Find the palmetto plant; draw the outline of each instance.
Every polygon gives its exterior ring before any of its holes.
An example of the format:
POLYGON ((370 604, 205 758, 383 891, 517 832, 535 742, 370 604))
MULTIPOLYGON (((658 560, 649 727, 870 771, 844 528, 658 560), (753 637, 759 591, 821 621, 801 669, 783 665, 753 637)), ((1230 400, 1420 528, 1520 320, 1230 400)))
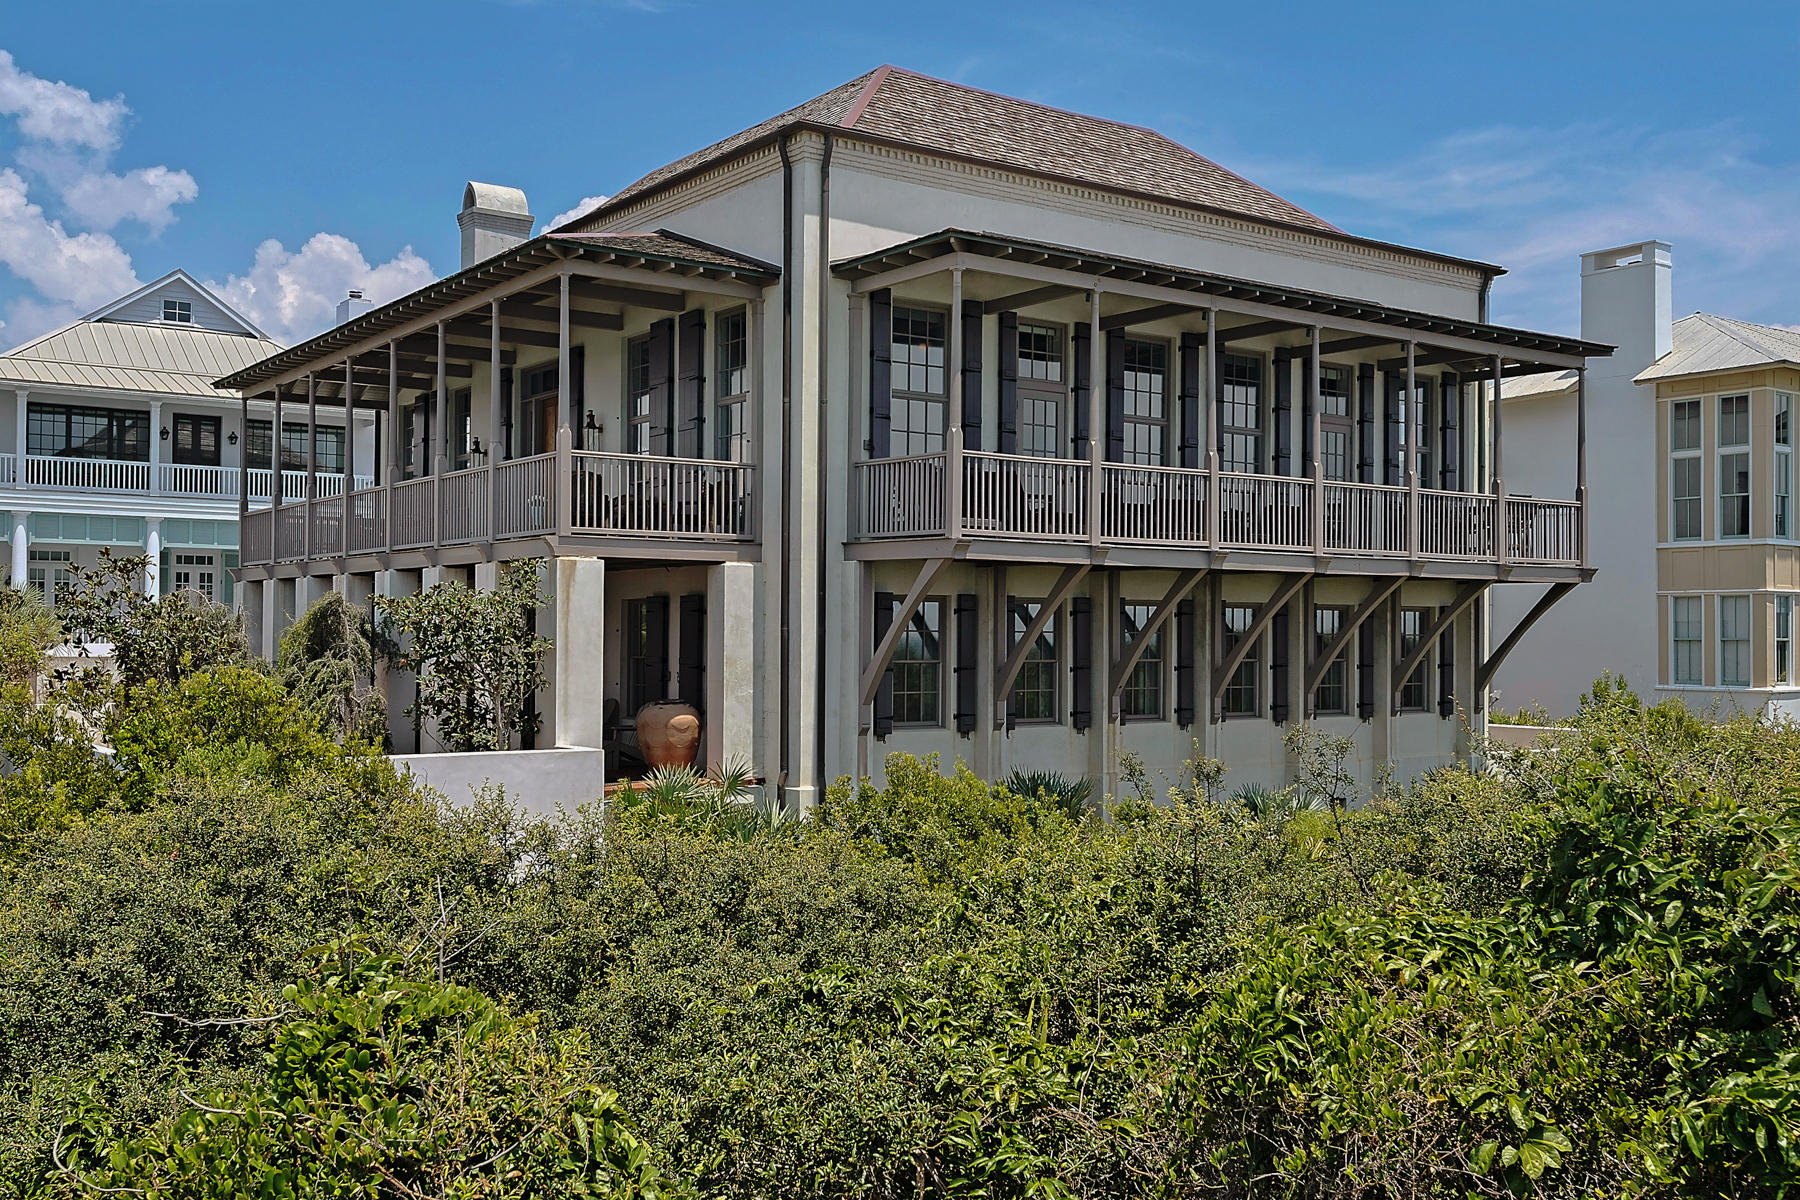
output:
POLYGON ((1079 820, 1088 813, 1092 792, 1092 782, 1083 776, 1073 779, 1054 771, 1016 769, 1001 783, 1005 790, 1024 799, 1035 799, 1040 796, 1048 798, 1054 806, 1072 819, 1079 820))

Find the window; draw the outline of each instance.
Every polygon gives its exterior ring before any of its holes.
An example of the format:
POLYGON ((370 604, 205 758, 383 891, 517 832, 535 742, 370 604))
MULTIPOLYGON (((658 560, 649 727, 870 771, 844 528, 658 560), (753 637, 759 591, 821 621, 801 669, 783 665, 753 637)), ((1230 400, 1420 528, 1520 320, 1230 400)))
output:
POLYGON ((1155 606, 1126 603, 1121 606, 1123 640, 1126 647, 1135 646, 1139 638, 1148 636, 1149 640, 1122 689, 1120 704, 1121 717, 1132 719, 1161 719, 1163 715, 1163 699, 1165 668, 1164 630, 1161 626, 1150 636, 1143 631, 1153 618, 1155 606))
POLYGON ((921 603, 899 640, 892 661, 893 720, 896 726, 934 727, 941 726, 942 600, 928 599, 921 603))
MULTIPOLYGON (((1221 712, 1224 717, 1254 717, 1260 714, 1259 689, 1261 666, 1258 646, 1252 646, 1231 676, 1223 692, 1221 712)), ((1225 605, 1222 612, 1222 649, 1227 656, 1236 649, 1257 619, 1258 607, 1250 605, 1225 605)))
POLYGON ((1671 499, 1671 537, 1676 540, 1702 538, 1701 461, 1701 420, 1699 399, 1673 402, 1670 407, 1671 499))
POLYGON ((139 462, 149 461, 151 431, 148 413, 70 405, 40 404, 33 402, 27 405, 27 451, 29 455, 139 462))
MULTIPOLYGON (((1054 613, 1026 653, 1010 697, 1010 711, 1014 721, 1053 723, 1058 720, 1057 687, 1059 674, 1056 641, 1056 619, 1054 613)), ((1041 603, 1012 600, 1009 605, 1011 616, 1011 635, 1015 645, 1042 609, 1041 603)))
POLYGON ((1142 465, 1164 465, 1167 427, 1168 345, 1162 342, 1126 340, 1124 344, 1123 399, 1124 439, 1123 462, 1142 465))
POLYGON ((715 334, 718 419, 715 451, 720 461, 747 462, 750 457, 751 437, 746 418, 749 387, 747 316, 742 309, 719 317, 715 334))
POLYGON ((1792 633, 1793 595, 1778 595, 1775 599, 1774 663, 1774 684, 1785 685, 1792 683, 1792 633))
POLYGON ((1406 396, 1405 381, 1403 373, 1396 379, 1398 401, 1400 405, 1399 416, 1412 452, 1415 476, 1420 487, 1434 487, 1432 472, 1433 454, 1432 409, 1433 381, 1415 377, 1415 392, 1409 404, 1406 396))
POLYGON ((1720 596, 1719 603, 1720 680, 1721 687, 1748 687, 1750 683, 1751 659, 1750 639, 1751 611, 1750 596, 1720 596))
POLYGON ((1720 397, 1718 431, 1719 457, 1720 538, 1748 538, 1750 531, 1749 397, 1745 395, 1720 397))
MULTIPOLYGON (((1348 666, 1344 655, 1340 652, 1326 669, 1314 694, 1314 712, 1323 715, 1344 715, 1348 713, 1348 666)), ((1348 610, 1340 606, 1322 606, 1314 608, 1314 657, 1321 657, 1343 629, 1348 610)))
POLYGON ((1065 445, 1062 415, 1066 395, 1063 330, 1055 326, 1020 322, 1017 328, 1016 376, 1019 384, 1017 400, 1017 447, 1019 453, 1038 457, 1063 458, 1065 445))
POLYGON ((628 600, 625 605, 624 651, 625 675, 625 712, 634 715, 643 705, 665 699, 667 688, 667 596, 653 596, 628 600))
POLYGON ((1671 628, 1672 642, 1671 665, 1671 682, 1678 685, 1699 685, 1703 683, 1702 666, 1703 613, 1702 598, 1695 596, 1677 596, 1671 600, 1671 628))
POLYGON ((1262 360, 1255 356, 1227 354, 1221 356, 1220 377, 1223 398, 1221 428, 1223 450, 1222 467, 1225 471, 1256 472, 1262 471, 1263 448, 1262 360))
MULTIPOLYGON (((560 365, 556 360, 522 371, 520 389, 520 406, 525 432, 519 453, 525 456, 553 452, 559 427, 560 365)), ((636 342, 627 344, 627 361, 631 361, 636 342)), ((644 363, 648 363, 646 338, 643 343, 644 363)), ((628 440, 627 449, 632 449, 628 440)))
MULTIPOLYGON (((1411 656, 1420 646, 1430 617, 1430 610, 1422 608, 1401 608, 1399 612, 1399 650, 1402 661, 1411 656)), ((1399 705, 1401 711, 1421 711, 1426 708, 1431 664, 1428 652, 1401 687, 1399 705)))
POLYGON ((1793 536, 1792 519, 1792 436, 1791 423, 1793 396, 1788 393, 1777 393, 1775 397, 1774 444, 1774 537, 1787 538, 1793 536))
POLYGON ((1321 365, 1319 406, 1322 474, 1326 480, 1347 481, 1350 477, 1354 431, 1351 404, 1353 374, 1350 368, 1342 366, 1321 365))
MULTIPOLYGON (((321 426, 317 430, 317 471, 334 473, 342 470, 344 451, 344 432, 341 428, 321 426)), ((282 430, 281 463, 283 471, 303 471, 306 467, 306 424, 283 422, 282 430)), ((247 425, 247 464, 254 469, 270 469, 270 442, 272 421, 253 419, 247 425)))
POLYGON ((1061 330, 1054 326, 1020 323, 1017 328, 1018 343, 1017 376, 1020 381, 1036 381, 1061 384, 1064 380, 1063 341, 1061 330))
POLYGON ((898 307, 892 309, 891 388, 890 449, 895 456, 943 452, 947 414, 947 352, 946 315, 943 311, 898 307))
POLYGON ((451 393, 449 418, 450 424, 450 470, 457 471, 466 469, 471 465, 473 448, 471 411, 472 397, 470 389, 461 389, 451 393))
POLYGON ((54 605, 62 601, 70 584, 70 567, 72 563, 72 554, 69 550, 30 548, 28 552, 28 569, 27 582, 29 586, 39 591, 46 601, 54 605))
POLYGON ((170 587, 172 591, 195 591, 211 602, 217 598, 217 575, 214 557, 210 554, 177 552, 172 555, 170 587))
POLYGON ((172 462, 180 464, 217 466, 220 462, 220 421, 219 417, 188 414, 176 414, 173 419, 173 437, 172 462))
POLYGON ((166 322, 183 323, 193 323, 191 301, 165 298, 162 305, 162 320, 166 322))

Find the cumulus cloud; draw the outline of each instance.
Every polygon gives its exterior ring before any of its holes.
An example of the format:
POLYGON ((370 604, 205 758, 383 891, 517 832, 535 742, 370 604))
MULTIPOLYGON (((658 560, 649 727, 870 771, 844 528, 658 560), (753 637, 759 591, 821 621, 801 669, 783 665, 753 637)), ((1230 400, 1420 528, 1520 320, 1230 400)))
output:
POLYGON ((193 201, 198 195, 198 184, 187 171, 159 165, 132 170, 122 175, 105 172, 83 174, 62 191, 62 198, 71 213, 98 229, 111 229, 125 219, 137 220, 153 232, 160 232, 175 219, 174 205, 193 201))
POLYGON ((552 218, 544 226, 544 230, 553 230, 593 210, 610 198, 604 194, 582 198, 576 205, 552 218))
POLYGON ((272 336, 288 342, 299 341, 332 325, 336 306, 349 289, 361 289, 369 300, 380 305, 421 287, 437 278, 427 262, 408 245, 386 262, 371 266, 356 243, 340 235, 318 232, 297 250, 289 251, 278 239, 267 239, 258 246, 252 266, 244 275, 230 275, 225 282, 206 285, 272 336))
POLYGON ((63 82, 45 80, 18 68, 10 52, 0 50, 0 115, 16 116, 22 135, 59 145, 75 145, 106 152, 117 147, 129 111, 122 98, 95 101, 88 91, 63 82))
MULTIPOLYGON (((15 169, 0 167, 0 264, 33 287, 44 299, 84 308, 98 306, 139 286, 129 255, 110 235, 91 231, 69 234, 60 222, 49 219, 42 208, 30 199, 25 180, 15 169)), ((17 324, 17 317, 9 321, 9 327, 17 324)))

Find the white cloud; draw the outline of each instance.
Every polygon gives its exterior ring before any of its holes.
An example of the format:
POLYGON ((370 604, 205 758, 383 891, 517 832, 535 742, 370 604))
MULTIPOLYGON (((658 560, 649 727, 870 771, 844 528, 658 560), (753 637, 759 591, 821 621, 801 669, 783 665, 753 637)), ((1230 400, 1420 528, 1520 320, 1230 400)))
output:
POLYGON ((336 306, 349 289, 359 289, 377 306, 432 282, 437 276, 426 261, 407 246, 387 262, 371 266, 356 243, 340 235, 320 232, 292 253, 273 237, 258 245, 253 265, 244 275, 232 275, 222 284, 210 282, 206 285, 275 338, 295 343, 332 325, 336 306))
POLYGON ((610 198, 604 194, 582 198, 576 205, 552 218, 544 226, 544 230, 553 230, 593 210, 610 198))
POLYGON ((48 219, 40 206, 30 200, 24 178, 11 168, 0 168, 0 263, 34 288, 44 299, 85 309, 96 307, 139 286, 129 254, 108 234, 92 232, 67 233, 60 222, 48 219))
POLYGON ((153 232, 160 232, 174 220, 173 205, 192 202, 198 195, 198 185, 187 171, 159 165, 131 170, 123 175, 104 172, 83 174, 61 192, 62 198, 72 214, 100 229, 110 229, 127 218, 140 222, 153 232))
POLYGON ((89 92, 66 83, 47 81, 18 68, 11 54, 0 49, 0 114, 17 116, 20 131, 27 137, 64 145, 77 145, 105 152, 117 147, 129 110, 121 98, 95 101, 89 92))

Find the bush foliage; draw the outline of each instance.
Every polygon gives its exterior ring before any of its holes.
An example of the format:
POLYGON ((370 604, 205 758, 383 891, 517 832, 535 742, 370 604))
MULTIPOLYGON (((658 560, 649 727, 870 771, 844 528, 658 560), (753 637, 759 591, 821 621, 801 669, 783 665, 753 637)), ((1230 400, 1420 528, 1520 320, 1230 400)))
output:
POLYGON ((1551 752, 1492 751, 1491 771, 1448 768, 1344 805, 1332 741, 1297 733, 1302 779, 1282 793, 1238 793, 1212 764, 1166 796, 1072 804, 1073 782, 1023 776, 1005 788, 929 761, 889 760, 886 786, 839 784, 809 821, 773 822, 743 808, 735 783, 672 780, 642 803, 532 820, 495 795, 454 809, 425 800, 369 753, 338 745, 267 676, 212 668, 131 691, 116 719, 117 761, 91 782, 46 730, 13 734, 45 789, 103 793, 74 819, 37 827, 0 866, 0 1182, 26 1196, 1179 1196, 1382 1197, 1781 1196, 1800 1180, 1799 954, 1800 729, 1742 718, 1714 725, 1600 685, 1551 752))

